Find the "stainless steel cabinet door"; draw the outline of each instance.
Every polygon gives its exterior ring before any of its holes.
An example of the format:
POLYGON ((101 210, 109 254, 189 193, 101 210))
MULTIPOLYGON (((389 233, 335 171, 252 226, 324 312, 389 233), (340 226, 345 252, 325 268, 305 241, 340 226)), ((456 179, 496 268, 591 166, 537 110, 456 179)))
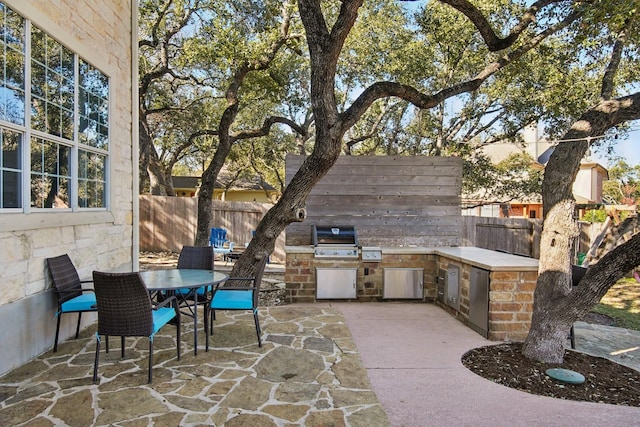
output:
POLYGON ((384 268, 383 299, 423 299, 423 269, 419 268, 384 268))
POLYGON ((481 269, 473 266, 470 273, 469 308, 469 320, 471 328, 485 337, 487 337, 488 331, 489 292, 489 286, 490 278, 489 271, 481 269))
POLYGON ((356 299, 356 292, 357 268, 316 268, 316 276, 317 280, 316 287, 316 299, 356 299))

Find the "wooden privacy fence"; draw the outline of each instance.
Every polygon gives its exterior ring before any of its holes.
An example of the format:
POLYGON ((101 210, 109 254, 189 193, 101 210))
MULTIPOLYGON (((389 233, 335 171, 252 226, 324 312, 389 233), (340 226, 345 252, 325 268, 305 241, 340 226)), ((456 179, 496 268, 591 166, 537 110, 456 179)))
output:
MULTIPOLYGON (((542 219, 503 218, 463 216, 461 234, 462 246, 473 246, 527 256, 538 259, 540 255, 540 238, 542 226, 542 219)), ((586 253, 602 229, 603 224, 595 223, 579 222, 580 235, 576 242, 575 253, 586 253)))
POLYGON ((539 258, 540 235, 542 220, 536 219, 500 218, 467 216, 462 216, 462 246, 473 246, 539 258))
MULTIPOLYGON (((192 198, 140 195, 139 199, 140 203, 140 251, 162 251, 179 252, 183 245, 193 245, 195 240, 197 217, 197 198, 192 198)), ((542 219, 497 218, 454 215, 460 226, 456 228, 461 246, 473 246, 539 258, 539 250, 542 219)), ((213 200, 214 217, 211 227, 222 227, 228 230, 228 238, 241 247, 250 241, 252 233, 271 205, 259 203, 221 201, 213 200)), ((407 215, 414 225, 408 229, 415 231, 417 235, 434 233, 431 237, 423 236, 420 243, 399 229, 392 238, 376 240, 377 245, 381 243, 387 246, 418 244, 429 246, 435 242, 452 244, 450 237, 445 237, 432 226, 433 218, 416 219, 414 213, 422 209, 433 215, 433 209, 418 206, 412 211, 394 212, 394 219, 407 215)), ((602 229, 602 224, 580 222, 580 237, 577 241, 576 253, 586 253, 602 229)), ((310 225, 313 221, 313 216, 302 223, 294 224, 299 229, 296 244, 310 244, 310 225)), ((273 262, 285 262, 285 240, 284 233, 276 240, 276 246, 271 258, 273 262)), ((346 216, 335 217, 327 216, 333 220, 339 219, 340 225, 353 223, 346 216)), ((360 243, 366 245, 374 242, 366 241, 374 236, 366 236, 360 243)), ((408 223, 397 220, 393 222, 401 222, 404 227, 408 227, 408 223)), ((387 222, 376 227, 390 227, 387 222)), ((368 231, 366 226, 357 225, 368 231)), ((312 205, 312 212, 318 207, 312 205)))
MULTIPOLYGON (((163 251, 180 252, 182 246, 195 244, 198 198, 140 195, 139 200, 140 222, 140 250, 156 252, 163 251)), ((235 243, 237 247, 242 247, 251 240, 253 232, 271 205, 259 203, 212 200, 214 217, 210 227, 221 227, 227 230, 227 238, 235 243)), ((285 257, 284 246, 284 232, 277 240, 271 260, 277 262, 284 262, 285 257)))

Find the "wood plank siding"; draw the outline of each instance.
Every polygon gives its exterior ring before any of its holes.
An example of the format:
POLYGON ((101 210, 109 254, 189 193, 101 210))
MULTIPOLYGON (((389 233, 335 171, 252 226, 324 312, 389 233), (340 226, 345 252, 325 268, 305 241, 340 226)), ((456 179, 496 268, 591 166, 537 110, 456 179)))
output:
MULTIPOLYGON (((306 202, 307 218, 304 222, 290 224, 286 230, 286 245, 311 245, 311 225, 355 226, 360 244, 364 246, 451 246, 460 244, 461 213, 460 204, 462 162, 460 158, 451 157, 401 156, 341 156, 333 167, 312 190, 306 202)), ((289 155, 286 159, 286 175, 288 183, 304 161, 304 156, 289 155)))

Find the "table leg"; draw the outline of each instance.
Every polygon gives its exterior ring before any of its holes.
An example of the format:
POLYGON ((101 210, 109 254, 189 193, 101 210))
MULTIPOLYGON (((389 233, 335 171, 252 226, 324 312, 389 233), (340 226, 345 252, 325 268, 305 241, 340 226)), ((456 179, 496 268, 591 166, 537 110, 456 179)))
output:
POLYGON ((197 355, 197 350, 198 346, 197 341, 197 317, 198 295, 198 290, 196 287, 195 291, 193 301, 194 299, 194 311, 193 309, 194 319, 194 355, 197 355))

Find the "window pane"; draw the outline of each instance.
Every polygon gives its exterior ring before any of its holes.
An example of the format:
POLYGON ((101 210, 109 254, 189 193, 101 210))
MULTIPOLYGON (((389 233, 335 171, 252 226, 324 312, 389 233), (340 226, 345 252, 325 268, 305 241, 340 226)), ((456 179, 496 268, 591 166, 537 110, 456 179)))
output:
POLYGON ((66 79, 62 79, 60 89, 60 98, 61 106, 67 110, 73 111, 74 106, 73 85, 73 81, 66 79))
POLYGON ((31 30, 31 56, 32 62, 38 62, 43 65, 47 64, 46 63, 46 34, 41 31, 36 27, 32 25, 31 30))
POLYGON ((24 53, 21 51, 17 51, 10 48, 7 48, 6 54, 3 61, 3 74, 6 85, 24 90, 24 68, 25 62, 24 53))
POLYGON ((31 153, 31 172, 43 172, 44 170, 43 162, 44 154, 44 145, 42 140, 33 139, 31 145, 30 149, 31 153))
POLYGON ((2 144, 2 169, 13 169, 17 171, 21 169, 21 153, 22 143, 21 145, 22 138, 19 133, 6 130, 4 130, 0 136, 2 144))
POLYGON ((0 140, 2 147, 0 168, 1 172, 0 179, 0 187, 1 191, 0 208, 20 208, 22 204, 21 202, 22 186, 21 159, 22 139, 22 135, 17 132, 6 130, 0 131, 0 140))
POLYGON ((70 161, 71 147, 38 138, 33 138, 31 145, 31 206, 41 208, 69 208, 70 161))
POLYGON ((48 176, 38 176, 36 175, 32 177, 31 184, 32 193, 31 198, 31 206, 37 208, 69 208, 68 199, 68 179, 48 176))
POLYGON ((46 62, 47 68, 57 75, 62 71, 61 64, 61 54, 62 46, 54 39, 46 34, 46 62))
POLYGON ((64 79, 73 82, 74 80, 74 73, 75 55, 70 51, 64 48, 61 53, 61 73, 64 79))
POLYGON ((60 132, 61 124, 61 113, 60 108, 58 104, 51 102, 47 102, 47 111, 46 115, 47 125, 47 131, 51 134, 57 136, 62 136, 60 132))
POLYGON ((23 125, 25 112, 24 107, 25 98, 24 94, 25 88, 24 76, 25 70, 25 59, 24 50, 25 44, 24 19, 1 3, 0 19, 3 24, 0 30, 0 49, 3 53, 0 69, 0 119, 8 121, 16 124, 23 125))
POLYGON ((33 26, 32 31, 32 91, 33 95, 31 108, 32 112, 32 122, 35 129, 57 136, 73 140, 73 114, 74 82, 73 77, 74 55, 56 40, 33 26))
POLYGON ((67 109, 61 108, 60 111, 61 116, 60 119, 60 136, 64 138, 69 140, 73 140, 73 112, 67 109))
POLYGON ((106 157, 98 154, 80 150, 79 153, 79 181, 78 204, 80 207, 93 208, 106 206, 104 194, 106 188, 105 165, 106 157))
POLYGON ((25 113, 24 107, 25 103, 24 91, 9 87, 0 87, 0 119, 23 126, 25 113))
POLYGON ((7 46, 19 51, 24 51, 25 40, 24 25, 24 19, 18 14, 9 8, 1 4, 2 8, 0 13, 3 23, 3 25, 1 37, 7 45, 7 46))
POLYGON ((32 62, 31 73, 31 79, 32 85, 31 90, 32 96, 44 99, 46 96, 46 70, 44 66, 40 64, 32 62))
POLYGON ((22 189, 21 180, 22 174, 18 172, 4 171, 2 173, 2 193, 1 208, 19 208, 22 206, 21 199, 21 187, 22 189))
POLYGON ((79 112, 80 116, 79 125, 79 139, 81 143, 94 147, 104 149, 108 149, 108 102, 109 90, 107 77, 102 73, 89 64, 82 60, 79 60, 79 81, 80 89, 79 112))

